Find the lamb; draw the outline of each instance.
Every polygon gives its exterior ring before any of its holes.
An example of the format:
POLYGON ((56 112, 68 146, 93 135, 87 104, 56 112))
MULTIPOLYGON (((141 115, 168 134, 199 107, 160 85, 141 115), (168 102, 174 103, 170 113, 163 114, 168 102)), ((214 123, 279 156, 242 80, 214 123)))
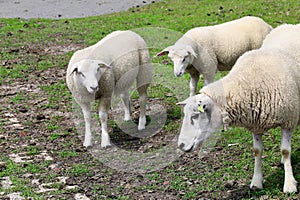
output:
POLYGON ((187 32, 172 46, 166 48, 157 54, 157 56, 162 56, 168 54, 174 64, 174 73, 176 77, 181 77, 185 71, 190 74, 190 96, 195 96, 200 73, 202 74, 204 79, 204 86, 214 81, 214 77, 217 70, 224 71, 230 70, 238 58, 247 51, 259 48, 262 44, 262 42, 266 36, 272 29, 272 27, 258 17, 247 16, 236 20, 224 23, 219 25, 193 28, 187 32))
POLYGON ((137 90, 139 94, 140 112, 138 130, 145 130, 146 120, 145 114, 146 108, 147 90, 152 78, 152 68, 148 49, 144 40, 137 34, 131 31, 116 31, 111 33, 94 45, 78 51, 71 57, 67 70, 66 80, 67 85, 75 100, 80 106, 84 114, 85 126, 85 136, 83 145, 86 147, 92 146, 91 125, 91 103, 94 99, 99 100, 99 105, 98 109, 101 124, 102 136, 101 147, 107 147, 111 145, 110 139, 108 134, 107 125, 108 113, 111 103, 111 99, 113 95, 120 95, 124 106, 124 120, 131 120, 130 109, 129 89, 136 79, 137 90))
POLYGON ((200 94, 189 98, 177 104, 184 107, 184 117, 178 141, 179 148, 186 152, 194 150, 206 140, 210 135, 218 130, 222 125, 226 126, 238 126, 247 128, 253 135, 253 143, 255 158, 254 172, 250 187, 263 188, 262 163, 262 151, 263 147, 262 138, 263 133, 272 128, 281 127, 282 136, 281 145, 282 160, 285 170, 284 193, 297 192, 296 181, 293 175, 291 163, 291 143, 292 131, 300 122, 300 64, 299 60, 300 44, 300 25, 282 25, 272 31, 267 37, 260 49, 251 51, 246 53, 239 58, 228 75, 219 80, 204 87, 200 90, 200 94))

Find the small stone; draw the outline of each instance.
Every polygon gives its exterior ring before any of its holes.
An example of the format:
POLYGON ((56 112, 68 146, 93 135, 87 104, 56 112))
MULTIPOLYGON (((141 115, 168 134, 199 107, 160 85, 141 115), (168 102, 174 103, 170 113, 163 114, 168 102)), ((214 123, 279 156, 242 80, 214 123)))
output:
POLYGON ((20 124, 14 124, 12 125, 15 129, 20 130, 24 130, 24 127, 20 124))
POLYGON ((90 200, 85 194, 77 193, 76 195, 75 193, 74 199, 77 200, 90 200))
POLYGON ((20 107, 19 110, 20 112, 24 113, 28 112, 28 109, 24 107, 20 107))
POLYGON ((71 186, 66 186, 65 189, 67 190, 71 190, 79 188, 79 186, 75 185, 71 186))
POLYGON ((10 118, 9 121, 13 123, 18 123, 19 122, 17 118, 10 118))
POLYGON ((5 113, 4 116, 7 117, 13 117, 15 116, 11 113, 5 113))

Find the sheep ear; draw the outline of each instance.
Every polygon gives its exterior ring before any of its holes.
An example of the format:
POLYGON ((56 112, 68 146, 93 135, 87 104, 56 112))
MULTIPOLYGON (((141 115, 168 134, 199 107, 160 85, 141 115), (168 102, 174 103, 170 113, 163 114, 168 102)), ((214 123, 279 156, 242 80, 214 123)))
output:
POLYGON ((112 69, 112 67, 108 65, 103 63, 99 63, 98 65, 100 68, 101 69, 112 69))
POLYGON ((170 46, 166 48, 160 52, 156 54, 157 58, 159 56, 163 56, 169 53, 169 52, 172 48, 174 46, 170 46))
POLYGON ((197 55, 194 50, 191 46, 186 46, 186 50, 192 55, 193 55, 196 59, 197 55))
POLYGON ((73 69, 71 73, 69 74, 70 76, 74 74, 74 73, 78 73, 78 66, 76 62, 72 67, 73 69))
POLYGON ((71 73, 71 74, 76 73, 78 72, 78 68, 76 68, 78 67, 74 68, 72 72, 71 73))
POLYGON ((187 103, 183 101, 181 102, 176 103, 177 106, 184 107, 186 104, 187 103))

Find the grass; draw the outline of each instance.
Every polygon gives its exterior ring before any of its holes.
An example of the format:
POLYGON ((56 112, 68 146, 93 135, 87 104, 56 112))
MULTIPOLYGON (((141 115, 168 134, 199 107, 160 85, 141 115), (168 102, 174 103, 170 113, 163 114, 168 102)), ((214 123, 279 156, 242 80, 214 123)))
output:
MULTIPOLYGON (((11 192, 22 192, 22 196, 37 199, 47 199, 47 194, 38 194, 35 187, 31 182, 33 178, 42 179, 46 182, 54 181, 58 176, 66 175, 74 179, 76 184, 93 199, 130 199, 152 197, 163 198, 167 195, 179 199, 196 199, 200 198, 219 199, 225 198, 238 199, 300 199, 299 194, 282 194, 284 173, 282 168, 278 166, 280 159, 280 129, 273 129, 264 135, 264 147, 263 170, 265 181, 263 190, 252 191, 248 189, 253 171, 252 135, 242 128, 233 128, 221 134, 207 156, 201 159, 196 156, 186 155, 171 163, 163 169, 143 175, 130 175, 110 169, 81 149, 81 141, 75 138, 76 130, 67 122, 71 118, 59 115, 58 111, 69 114, 72 110, 71 96, 65 84, 64 73, 69 60, 74 51, 66 52, 62 51, 66 47, 82 48, 93 44, 114 30, 134 30, 143 36, 150 48, 150 52, 152 56, 175 41, 186 31, 197 26, 214 25, 249 15, 259 16, 274 27, 282 23, 300 23, 299 0, 282 1, 276 0, 253 1, 247 0, 235 1, 227 0, 222 1, 210 0, 192 0, 182 1, 172 0, 163 1, 140 8, 133 8, 128 11, 95 17, 56 20, 42 19, 0 19, 0 85, 8 85, 12 87, 29 84, 38 85, 30 91, 22 91, 8 97, 9 108, 0 106, 0 113, 3 118, 0 122, 0 134, 23 135, 24 131, 10 131, 7 127, 6 118, 3 117, 5 112, 18 113, 18 105, 24 103, 29 111, 37 106, 36 113, 46 113, 44 118, 37 120, 34 113, 22 122, 28 132, 26 137, 17 137, 10 140, 0 139, 0 162, 3 162, 5 167, 0 167, 0 178, 9 176, 14 187, 7 189, 0 188, 0 192, 7 194, 11 192), (8 155, 13 152, 23 152, 34 159, 36 163, 14 163, 8 155), (38 158, 43 149, 47 149, 54 157, 54 161, 45 161, 38 158), (35 139, 39 140, 40 144, 19 148, 24 143, 35 139), (53 170, 48 167, 54 163, 62 163, 61 169, 53 170), (94 176, 99 178, 90 184, 89 178, 94 176), (30 135, 31 131, 38 132, 39 137, 30 135), (34 174, 33 177, 25 177, 26 173, 34 174), (37 88, 38 93, 30 94, 37 88), (19 146, 14 148, 9 143, 19 146)), ((174 135, 180 127, 178 120, 181 115, 180 108, 173 105, 188 96, 188 76, 176 80, 172 74, 172 66, 169 59, 165 58, 152 58, 155 71, 154 84, 149 90, 149 98, 162 98, 169 106, 164 131, 174 135)), ((300 155, 299 146, 300 134, 297 128, 293 138, 293 167, 296 180, 300 182, 300 155)), ((59 190, 49 193, 58 199, 67 199, 74 198, 64 188, 65 184, 56 183, 51 186, 59 190)), ((220 78, 227 73, 218 73, 216 79, 220 78)), ((200 82, 199 89, 204 84, 200 82)), ((137 98, 136 93, 131 96, 137 98)))

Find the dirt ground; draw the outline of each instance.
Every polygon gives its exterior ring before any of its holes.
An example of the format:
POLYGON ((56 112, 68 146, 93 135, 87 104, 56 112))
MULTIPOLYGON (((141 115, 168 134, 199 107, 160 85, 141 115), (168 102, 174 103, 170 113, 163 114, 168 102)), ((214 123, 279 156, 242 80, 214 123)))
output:
MULTIPOLYGON (((113 169, 112 165, 117 166, 121 163, 114 163, 110 166, 95 157, 91 151, 83 147, 74 125, 73 117, 74 111, 69 107, 70 100, 64 94, 65 89, 57 87, 54 93, 40 88, 47 88, 60 83, 64 84, 65 72, 64 68, 54 66, 45 70, 32 70, 29 77, 25 76, 11 80, 7 79, 11 84, 7 85, 3 84, 0 89, 0 104, 3 109, 1 112, 0 121, 3 125, 3 131, 0 135, 0 153, 12 161, 13 166, 0 162, 0 169, 12 169, 17 180, 25 180, 25 188, 15 189, 9 176, 1 178, 1 186, 24 193, 28 187, 46 199, 113 199, 125 197, 132 199, 181 199, 187 192, 186 187, 195 187, 203 182, 197 178, 186 177, 184 172, 186 167, 192 168, 195 174, 209 174, 213 171, 222 167, 221 159, 229 159, 224 148, 220 148, 215 152, 202 158, 201 163, 212 166, 207 168, 199 167, 199 158, 197 152, 180 155, 180 159, 176 159, 168 165, 167 170, 162 169, 153 174, 143 173, 131 173, 129 169, 124 171, 113 169), (184 176, 184 183, 173 181, 174 178, 184 176), (27 172, 23 174, 17 171, 22 169, 27 172), (51 104, 52 98, 56 99, 55 104, 51 104), (171 186, 172 181, 180 186, 171 186)), ((123 133, 117 127, 113 127, 112 142, 121 148, 144 154, 167 146, 173 142, 178 130, 174 132, 167 130, 161 131, 153 137, 139 139, 131 137, 123 133)), ((61 49, 75 50, 83 47, 79 46, 54 46, 49 44, 49 48, 44 46, 25 46, 19 49, 10 48, 6 51, 22 55, 19 59, 3 61, 1 67, 9 68, 26 58, 26 62, 36 62, 45 56, 49 59, 64 53, 56 50, 61 49), (32 55, 31 61, 25 56, 32 55)), ((213 193, 223 199, 234 199, 247 195, 248 187, 245 180, 238 182, 229 181, 226 190, 213 193)), ((0 199, 25 199, 18 192, 7 195, 0 194, 0 199)), ((195 194, 201 199, 212 199, 209 189, 195 194)), ((133 101, 133 117, 136 122, 137 101, 133 101)), ((164 99, 152 99, 149 103, 158 103, 163 104, 164 99)), ((172 105, 165 105, 168 113, 172 113, 172 105)), ((180 125, 180 117, 169 120, 177 121, 180 125)), ((114 149, 107 149, 113 153, 114 149)), ((113 160, 117 160, 116 156, 113 160)))

